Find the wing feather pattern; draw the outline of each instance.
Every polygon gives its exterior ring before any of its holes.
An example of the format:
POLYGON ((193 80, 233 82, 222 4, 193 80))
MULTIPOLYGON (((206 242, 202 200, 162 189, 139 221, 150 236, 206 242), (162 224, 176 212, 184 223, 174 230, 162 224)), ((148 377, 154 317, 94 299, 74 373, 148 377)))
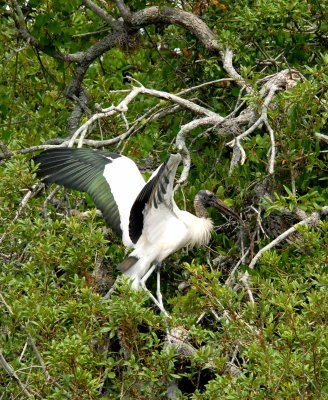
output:
MULTIPOLYGON (((45 182, 56 183, 72 189, 87 192, 93 199, 97 207, 101 210, 106 221, 111 228, 122 238, 124 226, 122 230, 119 199, 115 198, 113 194, 110 181, 111 178, 107 173, 104 177, 104 171, 106 167, 110 169, 110 165, 118 159, 122 157, 128 160, 128 168, 132 168, 131 175, 133 180, 139 177, 138 190, 143 187, 144 183, 143 179, 135 164, 129 159, 118 154, 88 149, 59 148, 47 150, 34 157, 34 162, 40 164, 38 171, 38 175, 44 177, 45 182)), ((129 177, 129 170, 121 172, 127 180, 129 177)), ((121 186, 129 186, 129 182, 125 182, 121 180, 121 186)), ((118 181, 119 177, 113 177, 113 180, 118 181)), ((135 197, 134 196, 130 203, 132 203, 135 197)), ((118 173, 121 171, 114 171, 118 173)))
POLYGON ((136 199, 131 209, 129 224, 129 234, 131 239, 134 244, 138 241, 142 233, 145 215, 144 214, 146 207, 154 207, 157 209, 159 205, 164 203, 169 210, 173 211, 173 187, 176 170, 181 160, 181 156, 178 154, 172 154, 157 170, 143 188, 136 199))

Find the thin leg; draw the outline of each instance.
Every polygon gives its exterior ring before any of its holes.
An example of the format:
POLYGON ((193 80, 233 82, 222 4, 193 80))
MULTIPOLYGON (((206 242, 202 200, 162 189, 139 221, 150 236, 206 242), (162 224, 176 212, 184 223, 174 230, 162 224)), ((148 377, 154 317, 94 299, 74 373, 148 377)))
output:
POLYGON ((162 307, 164 309, 163 301, 163 297, 161 293, 160 286, 160 275, 161 265, 159 262, 156 266, 157 280, 157 288, 156 293, 157 299, 159 303, 162 307))
POLYGON ((103 298, 103 299, 107 300, 111 298, 112 293, 116 290, 117 283, 119 279, 119 277, 117 277, 111 288, 110 288, 106 294, 103 298))
POLYGON ((107 300, 110 299, 111 296, 114 291, 115 291, 116 287, 114 284, 108 291, 104 297, 103 298, 107 300))
POLYGON ((162 296, 160 292, 160 289, 158 289, 159 276, 159 272, 160 268, 158 268, 158 264, 156 264, 151 266, 151 267, 143 277, 140 281, 140 285, 144 291, 145 290, 148 294, 148 295, 157 306, 164 315, 166 317, 168 317, 168 314, 165 309, 162 300, 162 296), (157 295, 158 299, 156 299, 154 295, 150 292, 146 286, 146 281, 156 268, 157 268, 157 295), (159 294, 161 296, 158 296, 158 292, 159 294))
POLYGON ((154 265, 152 265, 145 275, 142 277, 140 281, 140 286, 143 288, 147 286, 145 286, 146 282, 156 268, 156 264, 154 265))

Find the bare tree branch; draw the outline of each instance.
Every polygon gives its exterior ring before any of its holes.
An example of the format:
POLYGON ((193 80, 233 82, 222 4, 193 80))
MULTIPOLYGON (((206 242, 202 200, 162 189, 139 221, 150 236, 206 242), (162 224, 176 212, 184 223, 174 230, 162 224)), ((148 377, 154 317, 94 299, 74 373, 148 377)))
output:
POLYGON ((25 396, 29 398, 34 397, 34 395, 37 395, 40 399, 40 396, 34 392, 33 393, 28 390, 28 386, 23 383, 20 379, 15 371, 8 363, 4 357, 2 352, 0 349, 0 366, 2 366, 7 373, 13 378, 14 378, 20 387, 25 396))
MULTIPOLYGON (((320 221, 320 216, 324 216, 328 214, 328 206, 326 206, 321 209, 321 212, 314 212, 309 216, 304 219, 291 227, 277 237, 267 245, 258 251, 258 253, 256 254, 248 265, 249 269, 254 269, 256 264, 264 253, 276 246, 293 233, 297 231, 300 226, 317 226, 320 221)), ((240 281, 242 282, 248 293, 250 301, 254 304, 254 298, 251 291, 249 282, 250 278, 249 274, 247 271, 240 277, 240 281)))
POLYGON ((191 165, 191 160, 190 153, 186 144, 185 139, 187 133, 196 128, 200 126, 207 125, 216 125, 225 119, 217 114, 214 115, 194 120, 182 126, 176 138, 176 146, 182 154, 183 158, 183 170, 180 177, 178 181, 178 186, 184 184, 188 177, 191 165))
POLYGON ((164 7, 153 6, 137 12, 132 13, 128 10, 123 1, 116 0, 116 3, 123 18, 129 28, 135 30, 146 26, 152 24, 160 23, 165 24, 172 24, 180 26, 189 31, 204 45, 206 49, 216 52, 220 50, 220 46, 213 33, 209 28, 206 23, 202 21, 199 17, 191 13, 181 10, 164 7))
MULTIPOLYGON (((320 212, 314 212, 308 217, 294 225, 290 228, 277 237, 267 245, 260 250, 253 258, 249 265, 249 269, 253 269, 263 254, 272 248, 276 246, 291 234, 297 231, 298 227, 306 225, 311 226, 315 226, 319 223, 320 219, 320 212)), ((328 206, 322 209, 321 213, 324 214, 328 212, 328 206)))
POLYGON ((251 93, 250 94, 254 92, 252 88, 244 79, 241 75, 237 73, 237 72, 233 66, 232 62, 233 54, 232 50, 228 48, 224 49, 226 50, 220 52, 222 58, 223 66, 223 67, 228 74, 230 78, 232 78, 237 84, 239 86, 243 89, 245 89, 247 93, 251 93))
POLYGON ((88 0, 83 0, 84 5, 92 11, 107 23, 115 30, 122 27, 121 23, 120 23, 103 9, 93 2, 94 1, 88 0))
POLYGON ((51 47, 47 47, 41 44, 29 31, 26 25, 24 17, 21 8, 16 0, 11 0, 13 11, 12 15, 14 19, 18 34, 25 40, 33 46, 38 49, 48 54, 54 58, 64 61, 71 62, 76 62, 80 61, 83 57, 84 52, 80 52, 73 54, 67 54, 59 51, 51 47))
MULTIPOLYGON (((230 170, 231 171, 239 161, 242 165, 246 159, 246 154, 240 142, 242 140, 264 124, 269 132, 271 142, 271 146, 269 164, 269 173, 274 174, 275 150, 275 144, 274 133, 268 120, 268 112, 269 106, 275 94, 279 90, 293 88, 302 78, 298 72, 294 70, 284 70, 271 76, 263 86, 259 92, 261 96, 265 96, 261 109, 261 114, 249 128, 231 141, 227 143, 227 145, 233 147, 235 156, 232 160, 230 170)), ((256 115, 256 110, 253 110, 254 115, 256 115)))
POLYGON ((126 21, 130 19, 131 13, 128 7, 126 6, 124 1, 120 0, 115 0, 116 5, 123 19, 126 21))

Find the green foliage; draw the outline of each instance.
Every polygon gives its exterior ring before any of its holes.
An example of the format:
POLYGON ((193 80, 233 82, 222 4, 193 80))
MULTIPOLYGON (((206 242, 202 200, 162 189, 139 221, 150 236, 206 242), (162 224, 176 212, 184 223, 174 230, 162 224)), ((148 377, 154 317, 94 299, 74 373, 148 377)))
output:
MULTIPOLYGON (((95 272, 100 264, 114 280, 118 263, 124 258, 124 248, 111 232, 104 232, 103 223, 93 211, 83 220, 72 211, 89 211, 93 206, 88 196, 62 190, 56 196, 57 201, 43 206, 50 189, 39 192, 21 209, 22 200, 37 181, 29 155, 17 155, 0 163, 0 351, 36 399, 165 399, 169 382, 177 381, 181 399, 325 399, 328 395, 327 264, 328 224, 325 220, 316 228, 302 227, 295 238, 263 254, 253 271, 248 270, 246 261, 238 269, 249 272, 255 301, 253 306, 237 281, 234 288, 224 284, 240 257, 240 244, 235 242, 236 230, 224 231, 225 219, 213 210, 209 210, 217 228, 208 249, 182 251, 168 259, 162 275, 162 289, 170 318, 166 321, 143 291, 131 291, 126 280, 119 281, 117 289, 108 302, 98 293, 95 272), (166 342, 167 327, 187 330, 187 341, 193 349, 190 355, 179 356, 166 342), (233 262, 219 269, 213 260, 220 255, 232 258, 233 262)), ((327 6, 316 1, 197 1, 184 2, 186 10, 201 16, 217 35, 219 42, 234 49, 235 67, 254 90, 254 95, 244 95, 234 83, 214 84, 192 92, 193 99, 224 116, 234 111, 237 97, 241 95, 246 104, 261 109, 258 80, 283 69, 292 68, 303 74, 304 79, 291 89, 277 93, 267 115, 275 134, 277 150, 273 188, 276 198, 263 200, 266 220, 283 208, 294 212, 297 206, 309 214, 328 204, 327 173, 327 149, 315 137, 316 132, 328 135, 327 6)), ((42 44, 44 52, 16 38, 14 22, 4 2, 0 2, 0 154, 44 143, 50 139, 67 136, 67 122, 75 105, 65 97, 65 89, 72 78, 73 66, 52 57, 55 49, 71 53, 85 50, 108 34, 109 28, 80 1, 30 1, 27 20, 30 31, 42 44)), ((205 82, 226 77, 218 56, 208 53, 195 38, 180 27, 149 26, 140 37, 140 44, 128 53, 121 48, 112 48, 89 67, 83 83, 91 97, 90 112, 96 112, 96 102, 103 107, 118 103, 126 94, 112 91, 130 88, 125 75, 132 76, 147 87, 174 93, 205 82)), ((231 150, 226 144, 230 139, 218 136, 215 131, 196 130, 189 133, 187 143, 191 150, 192 166, 187 185, 177 192, 175 198, 180 207, 191 210, 193 197, 200 188, 210 189, 239 213, 248 209, 256 196, 255 188, 267 178, 267 155, 271 145, 269 134, 260 128, 242 142, 248 159, 230 173, 231 150)), ((141 122, 137 133, 109 151, 121 151, 144 164, 144 160, 153 157, 155 166, 174 150, 173 143, 180 126, 196 117, 191 112, 180 110, 161 119, 141 122)), ((118 118, 105 120, 93 128, 92 139, 115 137, 125 131, 125 123, 118 118)), ((4 369, 0 369, 0 392, 4 399, 23 398, 19 385, 4 369)), ((130 124, 158 103, 154 98, 139 96, 130 106, 126 116, 130 124)), ((270 239, 260 239, 252 232, 253 254, 270 239)), ((127 2, 134 11, 142 10, 149 2, 136 0, 127 2)), ((116 15, 112 2, 108 2, 108 11, 116 15)), ((166 1, 159 4, 173 7, 177 2, 166 1)), ((254 229, 254 218, 246 222, 254 229)), ((154 279, 148 282, 151 289, 155 287, 154 279)))

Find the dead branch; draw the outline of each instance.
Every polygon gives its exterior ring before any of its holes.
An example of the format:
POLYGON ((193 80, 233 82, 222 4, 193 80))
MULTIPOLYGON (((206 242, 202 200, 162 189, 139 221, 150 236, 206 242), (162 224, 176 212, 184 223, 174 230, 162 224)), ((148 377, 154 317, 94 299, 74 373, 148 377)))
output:
MULTIPOLYGON (((116 6, 121 15, 122 21, 117 19, 107 12, 106 2, 102 1, 97 4, 91 0, 84 0, 84 5, 111 26, 111 32, 84 51, 71 54, 64 54, 57 50, 52 49, 50 54, 28 31, 21 8, 16 0, 11 0, 12 13, 19 35, 41 51, 47 52, 50 56, 69 62, 77 64, 74 75, 65 92, 67 97, 75 100, 76 106, 69 121, 69 139, 68 146, 72 146, 77 142, 78 148, 85 144, 97 147, 120 142, 130 135, 129 129, 119 138, 113 138, 106 141, 92 142, 85 138, 90 125, 100 118, 116 114, 120 110, 113 108, 94 115, 82 126, 78 127, 81 117, 86 111, 88 103, 88 96, 82 85, 85 74, 92 62, 113 47, 121 47, 123 42, 128 44, 141 28, 151 24, 178 25, 191 32, 208 50, 213 51, 221 56, 223 67, 229 76, 224 80, 233 80, 242 90, 249 94, 254 94, 254 90, 238 72, 233 65, 233 53, 229 48, 223 49, 217 41, 213 33, 199 17, 191 13, 175 8, 152 6, 137 12, 132 12, 123 0, 115 0, 116 6)), ((233 147, 233 155, 231 165, 231 172, 237 163, 243 164, 246 159, 246 153, 240 141, 251 134, 255 129, 264 125, 270 134, 271 146, 268 169, 270 174, 274 173, 275 150, 274 133, 268 121, 267 113, 269 105, 276 91, 283 88, 287 89, 295 85, 296 81, 301 79, 300 74, 293 70, 287 70, 266 78, 259 95, 264 99, 260 117, 255 110, 249 107, 239 115, 235 113, 224 119, 216 113, 179 96, 193 89, 189 89, 176 95, 145 88, 139 89, 141 93, 167 100, 187 109, 205 118, 184 125, 181 129, 177 138, 177 146, 185 156, 182 182, 188 174, 189 155, 185 142, 186 133, 198 126, 207 124, 215 125, 218 135, 232 135, 236 138, 228 144, 233 147), (244 132, 240 132, 242 126, 252 124, 244 132), (213 116, 213 121, 206 119, 213 116)), ((127 97, 118 107, 122 106, 121 112, 126 112, 128 107, 123 107, 123 103, 131 101, 127 97)), ((129 96, 133 97, 137 94, 133 89, 129 96)), ((66 146, 67 140, 60 144, 66 146)), ((3 155, 8 158, 12 153, 3 155)), ((196 88, 204 86, 199 84, 196 88)))
POLYGON ((20 379, 13 368, 10 366, 4 357, 2 352, 0 349, 0 364, 5 371, 17 382, 25 396, 29 398, 34 397, 34 395, 38 395, 36 396, 40 398, 42 397, 37 394, 29 390, 27 385, 24 384, 20 379))
MULTIPOLYGON (((304 226, 313 226, 313 227, 318 225, 320 221, 320 217, 328 214, 328 206, 326 206, 321 209, 320 213, 318 212, 313 212, 312 214, 301 221, 294 225, 290 228, 277 237, 267 245, 258 251, 251 261, 248 266, 249 269, 254 269, 256 264, 264 253, 271 249, 275 247, 290 235, 298 230, 299 227, 304 226)), ((240 277, 240 281, 244 286, 247 291, 249 296, 249 300, 254 304, 254 298, 251 291, 250 286, 250 277, 247 271, 240 277)))
POLYGON ((223 66, 223 67, 228 74, 228 76, 234 80, 237 84, 239 86, 248 93, 251 94, 254 92, 252 88, 245 80, 236 70, 233 65, 232 61, 233 57, 233 51, 228 48, 224 49, 226 50, 220 52, 222 58, 223 66))
POLYGON ((205 22, 202 21, 198 16, 182 10, 155 6, 133 13, 129 12, 126 7, 121 7, 124 3, 121 1, 116 1, 121 13, 121 14, 127 25, 134 29, 139 29, 148 25, 157 23, 178 25, 191 32, 204 46, 207 49, 214 52, 218 52, 221 47, 214 35, 205 22))
POLYGON ((183 170, 178 181, 179 186, 185 183, 188 177, 191 165, 191 160, 190 153, 187 146, 185 141, 187 133, 196 128, 200 126, 207 125, 217 125, 225 119, 217 114, 214 115, 194 120, 182 126, 176 138, 176 146, 182 155, 183 166, 183 170))
MULTIPOLYGON (((276 246, 291 234, 297 231, 300 226, 317 226, 320 220, 320 212, 314 212, 308 217, 294 225, 276 238, 267 245, 260 250, 253 258, 249 265, 250 270, 254 268, 256 264, 263 254, 272 248, 276 246)), ((321 214, 324 215, 328 210, 328 206, 322 208, 321 214)))
MULTIPOLYGON (((241 144, 241 141, 263 125, 266 127, 270 135, 271 145, 268 170, 270 175, 274 173, 275 153, 276 154, 274 133, 268 119, 268 110, 271 103, 276 92, 283 89, 288 89, 294 87, 299 81, 303 79, 297 71, 288 69, 280 72, 269 77, 259 92, 260 96, 264 98, 261 108, 261 112, 259 116, 251 126, 247 130, 240 134, 231 141, 226 144, 233 148, 233 157, 231 162, 230 173, 239 162, 242 166, 246 159, 246 154, 241 144)), ((256 117, 256 110, 252 110, 256 117)))

